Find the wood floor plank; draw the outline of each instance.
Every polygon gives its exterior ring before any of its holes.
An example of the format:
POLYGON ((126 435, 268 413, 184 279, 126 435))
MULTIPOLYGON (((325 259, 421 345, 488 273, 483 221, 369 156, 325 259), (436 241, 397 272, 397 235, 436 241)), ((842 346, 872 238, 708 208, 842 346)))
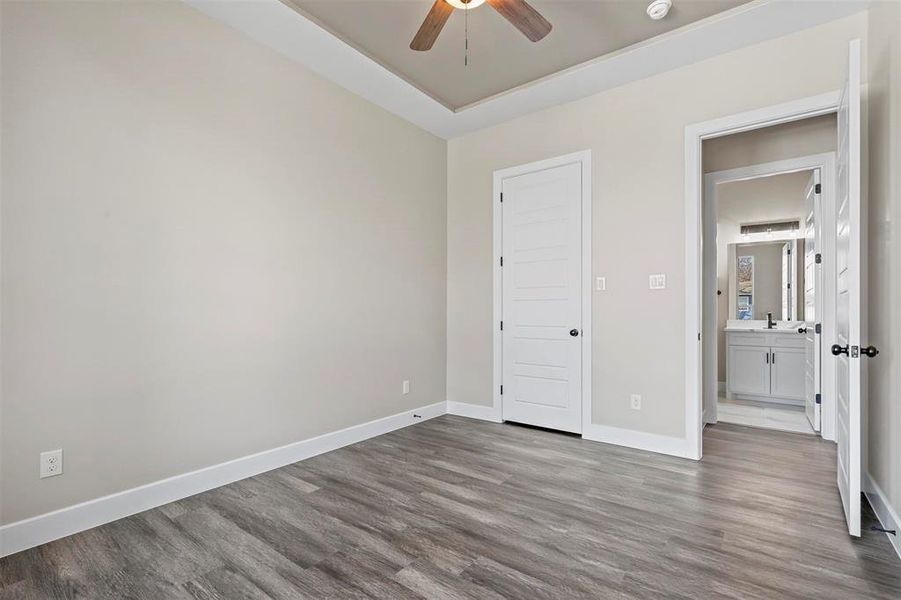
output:
POLYGON ((868 530, 876 518, 864 504, 864 535, 858 539, 848 537, 835 481, 835 445, 811 436, 721 424, 705 430, 705 459, 696 462, 582 440, 579 436, 444 416, 0 559, 0 600, 76 598, 170 598, 181 600, 332 598, 422 599, 685 598, 901 598, 901 565, 884 535, 868 530))

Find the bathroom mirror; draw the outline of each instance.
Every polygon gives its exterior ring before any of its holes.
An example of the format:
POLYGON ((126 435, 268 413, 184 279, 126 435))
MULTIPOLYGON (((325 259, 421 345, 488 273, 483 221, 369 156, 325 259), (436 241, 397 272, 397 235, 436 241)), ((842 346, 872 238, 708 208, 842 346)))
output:
POLYGON ((792 239, 781 239, 747 243, 729 244, 730 277, 729 284, 732 319, 745 320, 767 320, 767 313, 772 313, 773 319, 779 321, 801 320, 804 316, 797 313, 803 302, 799 302, 799 294, 803 289, 803 268, 799 268, 798 260, 803 254, 798 247, 802 240, 792 239))

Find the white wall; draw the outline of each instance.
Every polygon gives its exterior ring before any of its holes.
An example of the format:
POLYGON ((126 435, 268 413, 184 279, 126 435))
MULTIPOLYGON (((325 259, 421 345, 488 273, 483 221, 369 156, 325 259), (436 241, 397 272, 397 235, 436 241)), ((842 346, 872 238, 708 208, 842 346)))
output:
POLYGON ((901 313, 901 191, 901 2, 876 2, 870 10, 868 55, 869 169, 868 187, 869 207, 869 338, 863 342, 877 346, 882 354, 869 361, 868 440, 868 471, 886 495, 896 514, 901 514, 901 351, 901 313))
POLYGON ((2 2, 2 446, 2 523, 8 523, 110 493, 445 399, 446 143, 355 96, 179 2, 2 2), (38 479, 38 453, 63 447, 66 473, 52 479, 38 479), (401 396, 401 380, 412 379, 411 395, 401 396))
POLYGON ((494 170, 584 149, 593 150, 593 223, 592 255, 595 275, 607 277, 607 291, 593 293, 593 415, 596 423, 643 432, 682 437, 684 433, 684 311, 684 128, 688 124, 834 90, 841 87, 849 40, 866 36, 867 16, 862 14, 713 58, 451 140, 448 149, 448 400, 489 406, 492 401, 492 214, 491 177, 494 170), (668 290, 648 291, 649 273, 667 273, 668 290), (629 409, 630 393, 643 394, 642 411, 629 409))

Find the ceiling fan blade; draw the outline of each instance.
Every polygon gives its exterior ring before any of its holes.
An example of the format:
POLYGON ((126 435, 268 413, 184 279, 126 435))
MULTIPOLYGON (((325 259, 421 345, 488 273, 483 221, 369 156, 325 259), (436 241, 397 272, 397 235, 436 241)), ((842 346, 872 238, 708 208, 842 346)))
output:
POLYGON ((524 0, 486 0, 491 6, 526 36, 531 42, 536 42, 544 38, 551 31, 552 26, 543 16, 524 0))
POLYGON ((431 48, 454 9, 451 5, 444 0, 436 0, 415 36, 410 45, 410 49, 418 51, 425 51, 431 48))

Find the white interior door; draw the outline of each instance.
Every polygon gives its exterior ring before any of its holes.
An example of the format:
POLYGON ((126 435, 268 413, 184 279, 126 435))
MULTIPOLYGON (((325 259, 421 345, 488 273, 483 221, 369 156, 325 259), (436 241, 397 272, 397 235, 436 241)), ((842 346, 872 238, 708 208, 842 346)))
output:
POLYGON ((502 185, 503 311, 503 419, 577 433, 582 431, 582 303, 581 276, 582 226, 581 221, 582 175, 580 162, 503 179, 502 185))
POLYGON ((806 331, 805 358, 805 407, 808 420, 815 431, 820 431, 821 427, 822 372, 821 365, 822 358, 821 335, 817 330, 820 317, 817 310, 817 301, 822 302, 822 268, 818 258, 822 253, 820 211, 822 204, 820 198, 821 173, 818 169, 813 171, 807 185, 805 196, 805 214, 804 301, 804 318, 806 331))
POLYGON ((862 385, 860 353, 862 312, 861 283, 862 268, 861 237, 862 218, 860 190, 861 177, 860 146, 861 115, 860 110, 860 41, 855 40, 850 43, 848 71, 838 111, 836 251, 837 296, 836 301, 837 325, 837 339, 831 349, 837 363, 837 406, 836 439, 838 447, 837 472, 838 485, 850 533, 855 536, 860 536, 861 447, 861 391, 862 385))

